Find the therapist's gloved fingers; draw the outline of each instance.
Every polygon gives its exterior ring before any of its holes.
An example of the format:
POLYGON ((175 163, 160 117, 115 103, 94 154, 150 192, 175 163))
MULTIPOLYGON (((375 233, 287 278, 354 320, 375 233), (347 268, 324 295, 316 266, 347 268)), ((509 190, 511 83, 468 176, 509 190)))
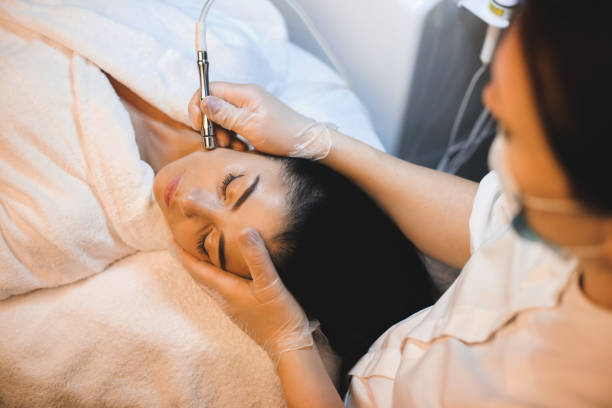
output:
MULTIPOLYGON (((200 131, 202 127, 202 114, 205 113, 201 107, 201 102, 199 98, 199 89, 196 90, 189 103, 188 108, 189 116, 192 124, 192 128, 197 131, 200 131)), ((217 123, 215 127, 216 142, 219 147, 228 147, 231 142, 231 137, 235 134, 232 130, 228 135, 228 131, 217 123)), ((211 116, 208 118, 215 122, 211 116)))
POLYGON ((200 104, 201 111, 209 117, 214 122, 227 129, 241 134, 248 133, 248 123, 256 116, 255 112, 249 109, 238 107, 215 96, 207 96, 200 104))
POLYGON ((239 239, 239 246, 243 257, 249 268, 252 279, 252 285, 254 294, 260 302, 265 303, 274 299, 285 289, 280 279, 263 240, 257 231, 251 228, 247 228, 241 232, 239 239))
POLYGON ((320 123, 299 113, 283 102, 256 85, 248 84, 235 84, 216 82, 211 85, 211 95, 199 104, 200 110, 206 114, 212 121, 243 136, 253 148, 259 151, 280 156, 300 157, 315 160, 320 160, 326 157, 330 151, 333 139, 332 131, 336 126, 329 123, 320 123))
POLYGON ((199 90, 200 89, 196 90, 189 103, 188 108, 188 113, 192 124, 192 128, 197 131, 201 130, 202 124, 202 116, 201 118, 202 113, 200 107, 199 90))
MULTIPOLYGON (((263 90, 257 86, 252 84, 235 84, 223 82, 213 82, 210 86, 211 95, 219 98, 238 108, 248 107, 260 100, 263 90)), ((200 91, 199 87, 194 93, 188 105, 188 112, 192 123, 192 127, 196 130, 200 130, 202 126, 202 113, 206 113, 214 122, 218 123, 227 128, 222 122, 212 119, 211 112, 206 112, 204 103, 200 101, 200 91)))
POLYGON ((235 297, 240 295, 240 289, 248 284, 248 280, 220 269, 209 263, 201 261, 191 255, 181 248, 177 246, 175 250, 180 261, 195 281, 199 284, 204 285, 208 288, 212 289, 219 297, 230 303, 234 300, 235 297))
POLYGON ((251 107, 254 111, 257 107, 252 105, 260 100, 262 95, 265 91, 258 86, 253 84, 239 84, 224 82, 213 82, 210 86, 210 91, 211 95, 218 97, 238 107, 251 107))
MULTIPOLYGON (((215 142, 218 147, 230 147, 233 149, 242 151, 247 150, 245 145, 242 143, 234 142, 235 138, 235 132, 226 129, 218 125, 215 125, 215 142)), ((202 110, 200 109, 199 90, 196 90, 189 103, 188 107, 188 111, 191 121, 193 130, 200 131, 202 126, 202 110)))

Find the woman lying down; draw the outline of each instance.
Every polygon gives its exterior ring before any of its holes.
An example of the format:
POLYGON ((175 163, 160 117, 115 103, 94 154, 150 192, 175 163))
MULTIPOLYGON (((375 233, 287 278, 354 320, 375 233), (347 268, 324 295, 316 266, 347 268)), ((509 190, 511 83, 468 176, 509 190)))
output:
MULTIPOLYGON (((413 245, 375 203, 347 179, 324 166, 309 160, 275 157, 246 150, 244 145, 219 129, 219 144, 226 147, 232 139, 233 147, 202 151, 200 134, 171 119, 110 78, 113 85, 130 114, 141 156, 155 170, 154 194, 177 244, 197 258, 236 274, 248 277, 248 268, 239 249, 238 237, 247 226, 256 229, 264 240, 282 280, 312 320, 318 322, 332 349, 340 351, 339 364, 329 364, 332 377, 341 383, 357 360, 386 328, 407 316, 433 303, 437 292, 413 245)), ((381 180, 392 184, 395 180, 381 180)))

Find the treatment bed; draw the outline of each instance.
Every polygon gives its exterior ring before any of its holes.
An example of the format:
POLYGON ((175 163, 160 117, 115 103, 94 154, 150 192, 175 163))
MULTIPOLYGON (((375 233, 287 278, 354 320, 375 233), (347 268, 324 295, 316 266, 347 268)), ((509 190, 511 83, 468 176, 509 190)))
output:
MULTIPOLYGON (((153 170, 140 158, 129 116, 105 74, 109 74, 170 118, 188 125, 187 104, 198 85, 194 48, 194 27, 201 5, 199 1, 3 0, 0 7, 0 407, 94 406, 273 407, 285 405, 279 381, 267 354, 227 318, 166 250, 171 236, 152 195, 153 170)), ((383 149, 359 100, 333 70, 289 41, 283 16, 266 0, 219 0, 209 13, 208 42, 212 64, 211 79, 258 84, 305 115, 338 125, 341 131, 383 149)))

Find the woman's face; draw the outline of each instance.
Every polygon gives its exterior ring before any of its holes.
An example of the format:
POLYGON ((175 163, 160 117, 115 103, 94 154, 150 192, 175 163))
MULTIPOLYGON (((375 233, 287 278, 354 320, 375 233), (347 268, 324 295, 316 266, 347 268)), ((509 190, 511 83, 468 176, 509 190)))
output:
POLYGON ((196 151, 163 167, 156 176, 154 184, 154 195, 178 244, 197 258, 207 261, 223 269, 248 277, 249 273, 238 246, 238 236, 244 228, 251 227, 258 231, 266 243, 283 230, 285 223, 287 189, 282 181, 282 162, 261 155, 218 148, 211 151, 196 151))
MULTIPOLYGON (((491 81, 483 93, 483 99, 485 104, 507 132, 507 158, 510 169, 521 193, 538 197, 575 200, 572 194, 569 182, 561 166, 555 157, 547 140, 542 122, 538 116, 535 100, 516 27, 511 27, 501 42, 497 51, 492 69, 491 81)), ((610 235, 600 217, 586 213, 570 215, 531 209, 526 207, 526 216, 534 231, 548 241, 561 246, 600 244, 610 235)))

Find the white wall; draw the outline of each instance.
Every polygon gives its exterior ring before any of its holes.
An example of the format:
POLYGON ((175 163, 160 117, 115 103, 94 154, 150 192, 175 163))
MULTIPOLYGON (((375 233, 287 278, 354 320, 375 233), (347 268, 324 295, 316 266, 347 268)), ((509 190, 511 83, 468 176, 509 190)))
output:
MULTIPOLYGON (((399 138, 401 134, 406 101, 420 39, 421 26, 424 16, 442 0, 298 0, 314 22, 342 63, 356 92, 366 106, 379 136, 389 152, 396 153, 399 146, 399 138)), ((282 0, 271 0, 281 10, 287 19, 292 40, 325 60, 324 55, 299 19, 282 0)))

